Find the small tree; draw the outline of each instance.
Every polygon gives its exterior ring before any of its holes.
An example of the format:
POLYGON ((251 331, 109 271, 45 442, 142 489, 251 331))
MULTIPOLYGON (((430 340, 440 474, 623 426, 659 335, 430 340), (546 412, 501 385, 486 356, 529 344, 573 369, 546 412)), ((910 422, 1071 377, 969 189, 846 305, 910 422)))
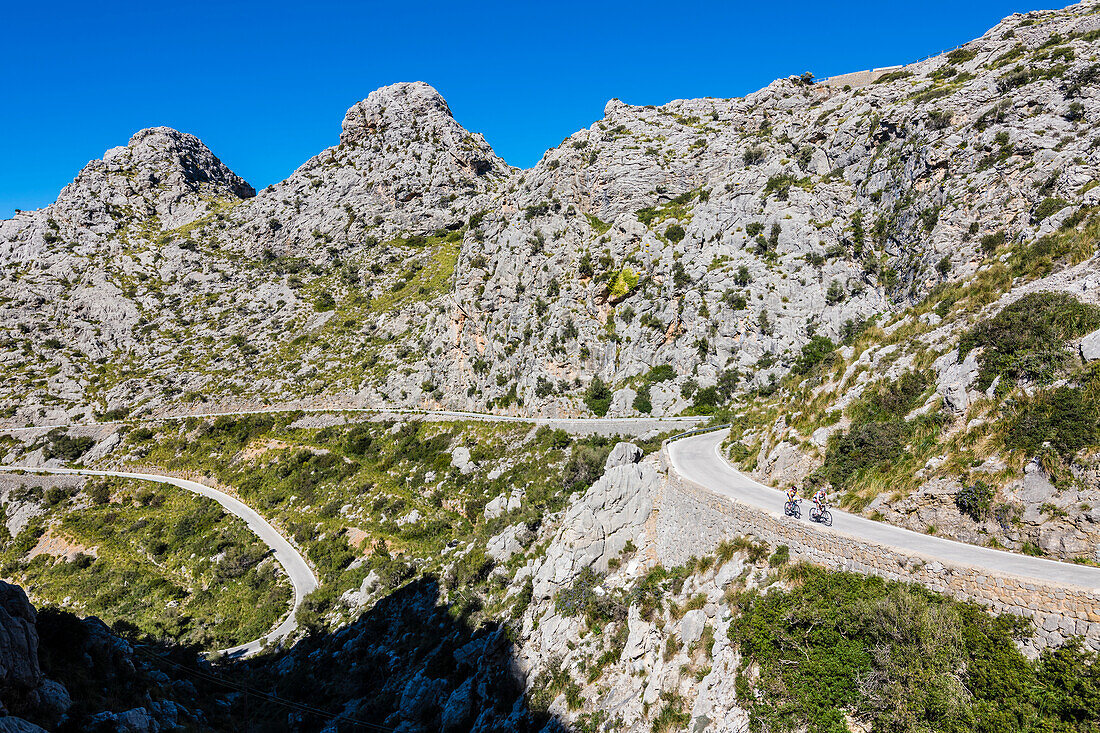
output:
POLYGON ((590 383, 586 391, 584 399, 585 403, 593 413, 601 417, 605 415, 609 409, 612 397, 612 393, 610 389, 603 381, 600 377, 596 376, 590 383))

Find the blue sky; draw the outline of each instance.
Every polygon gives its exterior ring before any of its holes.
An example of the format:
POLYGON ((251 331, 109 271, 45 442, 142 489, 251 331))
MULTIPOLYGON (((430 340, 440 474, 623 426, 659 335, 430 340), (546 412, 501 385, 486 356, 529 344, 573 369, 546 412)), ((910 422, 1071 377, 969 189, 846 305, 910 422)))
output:
POLYGON ((605 102, 613 96, 633 104, 660 104, 675 98, 743 96, 778 77, 810 71, 819 77, 919 59, 976 37, 1007 15, 1037 7, 1007 0, 897 2, 636 2, 447 3, 443 2, 79 3, 63 0, 52 3, 8 3, 4 10, 5 38, 0 48, 0 67, 5 83, 0 110, 0 218, 49 204, 85 163, 144 127, 166 125, 194 134, 257 189, 286 177, 306 159, 337 141, 344 111, 376 87, 399 81, 424 80, 439 89, 464 127, 483 133, 498 153, 512 165, 528 167, 564 138, 600 118, 605 102))

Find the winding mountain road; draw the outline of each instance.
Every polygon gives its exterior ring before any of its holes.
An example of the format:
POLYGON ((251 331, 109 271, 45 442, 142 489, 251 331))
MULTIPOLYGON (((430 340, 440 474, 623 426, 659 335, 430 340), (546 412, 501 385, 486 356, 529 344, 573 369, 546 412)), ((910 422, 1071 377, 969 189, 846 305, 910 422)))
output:
POLYGON ((151 474, 83 469, 9 466, 0 466, 0 471, 7 472, 21 471, 29 473, 68 474, 117 477, 168 484, 210 498, 217 502, 227 511, 243 520, 251 531, 273 551, 276 559, 283 567, 291 582, 294 593, 293 603, 289 613, 277 627, 261 638, 224 650, 220 653, 232 658, 241 658, 257 653, 268 643, 285 638, 297 630, 296 612, 306 596, 318 587, 319 581, 298 550, 256 511, 236 498, 198 482, 173 477, 151 474))
POLYGON ((344 407, 331 405, 306 407, 276 407, 229 411, 198 412, 157 417, 147 416, 111 421, 80 423, 63 423, 16 427, 0 426, 0 434, 77 427, 91 427, 152 422, 170 422, 195 418, 208 419, 221 417, 300 412, 310 414, 342 412, 368 414, 378 418, 404 416, 420 416, 432 420, 471 420, 520 423, 560 428, 572 433, 610 433, 619 432, 634 434, 662 427, 674 428, 710 420, 708 416, 628 417, 597 418, 575 417, 542 417, 507 415, 471 411, 378 407, 344 407))
MULTIPOLYGON (((1091 589, 1100 589, 1100 568, 1057 561, 987 548, 920 533, 831 508, 834 519, 833 527, 825 527, 805 519, 792 521, 803 521, 822 531, 869 541, 912 554, 990 572, 1013 575, 1027 579, 1091 589)), ((719 430, 682 438, 668 443, 669 457, 677 473, 710 491, 781 517, 786 493, 752 480, 731 466, 721 454, 721 444, 729 430, 719 430)))
MULTIPOLYGON (((809 523, 819 531, 871 542, 916 555, 996 573, 1009 574, 1033 580, 1100 590, 1100 568, 1066 563, 986 548, 920 533, 833 509, 834 525, 830 527, 809 523)), ((319 586, 318 579, 297 549, 257 512, 238 499, 196 481, 152 474, 52 467, 0 466, 0 471, 120 477, 172 485, 215 500, 229 512, 245 521, 250 530, 271 548, 290 579, 295 593, 292 608, 281 624, 263 637, 222 651, 227 657, 242 658, 259 652, 267 644, 287 637, 297 629, 295 614, 305 597, 319 586)), ((780 509, 786 497, 782 491, 754 481, 735 469, 721 454, 720 447, 729 430, 717 430, 673 440, 667 446, 673 469, 685 478, 714 493, 781 517, 780 509)), ((382 415, 417 414, 442 419, 475 419, 498 422, 520 422, 561 427, 572 432, 650 428, 697 422, 707 418, 537 418, 451 411, 399 410, 368 410, 382 415)), ((290 411, 282 409, 184 415, 155 419, 166 420, 290 411)), ((305 408, 303 412, 338 412, 340 408, 305 408)), ((12 431, 1 427, 0 432, 12 431)))
MULTIPOLYGON (((285 638, 297 630, 296 613, 306 596, 318 587, 319 581, 299 551, 255 510, 230 495, 195 481, 154 474, 71 468, 7 465, 0 467, 0 472, 16 472, 107 476, 148 481, 171 485, 215 500, 227 511, 245 521, 246 525, 270 548, 290 579, 294 591, 293 608, 280 624, 264 637, 218 652, 232 658, 243 658, 261 651, 267 643, 285 638)), ((470 419, 494 422, 518 422, 562 428, 569 432, 640 432, 660 427, 672 427, 695 423, 708 419, 704 417, 575 418, 544 418, 461 411, 438 411, 400 408, 346 408, 321 406, 300 408, 276 408, 220 412, 198 413, 123 421, 107 421, 99 423, 45 425, 29 427, 0 427, 0 433, 45 430, 70 427, 114 425, 129 422, 158 422, 200 418, 206 419, 219 417, 302 411, 307 413, 350 412, 372 413, 379 416, 417 415, 435 419, 470 419)))

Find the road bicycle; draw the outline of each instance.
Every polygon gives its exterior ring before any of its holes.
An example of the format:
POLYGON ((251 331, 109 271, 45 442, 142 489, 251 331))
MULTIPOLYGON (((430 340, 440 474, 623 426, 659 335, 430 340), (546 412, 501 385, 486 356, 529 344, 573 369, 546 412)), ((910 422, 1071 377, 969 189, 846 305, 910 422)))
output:
POLYGON ((819 509, 816 505, 809 510, 809 516, 811 520, 828 526, 832 526, 832 517, 830 512, 825 508, 819 509))
POLYGON ((786 501, 784 505, 784 512, 786 516, 790 516, 796 518, 800 518, 801 514, 800 499, 786 501))

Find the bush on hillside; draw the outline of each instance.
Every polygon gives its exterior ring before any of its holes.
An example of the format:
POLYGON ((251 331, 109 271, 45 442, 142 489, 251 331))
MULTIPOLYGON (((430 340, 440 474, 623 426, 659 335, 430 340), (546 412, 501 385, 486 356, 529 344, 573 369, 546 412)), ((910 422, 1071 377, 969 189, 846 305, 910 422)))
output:
POLYGON ((745 592, 738 601, 742 611, 730 625, 729 638, 744 658, 736 680, 738 699, 747 701, 753 730, 834 732, 849 730, 846 718, 874 722, 874 731, 937 731, 959 733, 1021 730, 1093 733, 1100 699, 1100 664, 1095 653, 1083 650, 1077 639, 1028 661, 1013 641, 1028 631, 1029 622, 1012 615, 993 616, 976 604, 953 601, 918 586, 847 573, 831 573, 813 566, 797 563, 782 572, 797 581, 788 590, 774 585, 767 593, 745 592))
POLYGON ((605 415, 609 409, 613 395, 610 389, 600 377, 596 376, 591 381, 585 393, 584 399, 585 403, 593 413, 601 417, 605 415))
POLYGON ((1074 358, 1066 347, 1068 341, 1100 327, 1100 308, 1082 303, 1066 293, 1041 292, 1029 294, 1008 306, 995 316, 979 323, 959 341, 960 358, 976 347, 983 348, 977 388, 984 391, 997 376, 1011 380, 1025 379, 1041 383, 1053 381, 1074 358))
POLYGON ((1095 389, 1079 387, 1063 387, 1053 391, 1039 394, 1032 398, 1025 398, 1008 421, 1004 436, 1006 448, 1022 450, 1029 455, 1036 455, 1047 441, 1063 458, 1071 459, 1083 448, 1100 443, 1100 400, 1095 389))
POLYGON ((1052 198, 1048 197, 1038 204, 1031 215, 1031 222, 1034 224, 1042 221, 1066 207, 1069 203, 1065 200, 1060 198, 1052 198))
POLYGON ((868 422, 856 424, 846 433, 832 436, 828 444, 825 460, 821 470, 825 478, 836 488, 845 487, 859 473, 869 468, 880 467, 884 469, 900 457, 907 442, 910 431, 909 425, 899 419, 885 422, 868 422))
POLYGON ((799 375, 807 373, 820 364, 830 363, 834 358, 836 346, 832 340, 823 336, 814 336, 807 344, 803 346, 800 355, 792 366, 792 372, 799 375))
POLYGON ((67 462, 76 461, 95 445, 94 439, 87 436, 73 437, 63 433, 51 435, 50 443, 43 449, 43 456, 46 460, 57 458, 67 462))
POLYGON ((983 481, 979 480, 973 484, 962 488, 955 494, 954 499, 956 506, 960 512, 977 522, 984 520, 989 514, 992 504, 994 493, 993 489, 983 481))
POLYGON ((932 381, 931 372, 910 370, 893 380, 885 380, 868 387, 859 401, 850 410, 854 421, 882 421, 903 418, 922 403, 921 397, 932 381))

